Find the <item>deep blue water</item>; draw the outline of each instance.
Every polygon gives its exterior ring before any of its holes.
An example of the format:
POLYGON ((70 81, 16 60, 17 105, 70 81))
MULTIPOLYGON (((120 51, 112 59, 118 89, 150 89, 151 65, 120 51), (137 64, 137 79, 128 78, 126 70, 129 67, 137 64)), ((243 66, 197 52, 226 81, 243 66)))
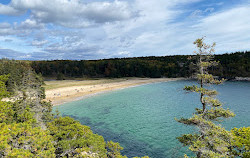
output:
MULTIPOLYGON (((175 121, 174 118, 186 117, 190 117, 194 111, 195 108, 200 106, 198 94, 192 93, 187 93, 181 89, 186 85, 196 84, 194 81, 174 81, 172 82, 154 83, 101 94, 82 100, 64 104, 56 107, 60 111, 62 115, 70 116, 78 120, 83 124, 90 126, 93 131, 103 136, 107 141, 110 140, 118 142, 125 148, 122 153, 130 157, 147 155, 153 158, 160 158, 183 157, 184 153, 190 153, 187 148, 181 146, 181 144, 175 139, 182 134, 195 131, 195 128, 186 126, 175 121)), ((212 88, 217 89, 219 93, 218 97, 224 104, 224 108, 228 108, 235 112, 236 116, 235 118, 225 120, 222 124, 228 130, 234 127, 250 126, 250 82, 227 82, 222 85, 217 86, 212 88)))

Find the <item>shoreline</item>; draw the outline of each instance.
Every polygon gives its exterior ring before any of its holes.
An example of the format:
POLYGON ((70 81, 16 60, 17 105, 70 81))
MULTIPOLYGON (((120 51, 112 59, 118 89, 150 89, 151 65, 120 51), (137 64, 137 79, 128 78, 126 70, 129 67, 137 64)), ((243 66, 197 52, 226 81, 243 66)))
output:
POLYGON ((48 101, 52 101, 50 102, 55 106, 70 102, 79 100, 94 96, 100 94, 123 89, 127 88, 134 87, 146 84, 164 82, 175 81, 179 80, 183 80, 186 78, 134 78, 130 79, 126 79, 108 80, 109 81, 113 81, 107 83, 107 80, 101 80, 94 81, 91 83, 85 84, 90 81, 84 81, 46 81, 46 84, 52 84, 50 85, 56 84, 61 85, 65 84, 64 87, 54 88, 53 88, 46 90, 46 87, 45 89, 46 99, 44 100, 48 101), (71 83, 74 83, 74 86, 70 86, 71 83))

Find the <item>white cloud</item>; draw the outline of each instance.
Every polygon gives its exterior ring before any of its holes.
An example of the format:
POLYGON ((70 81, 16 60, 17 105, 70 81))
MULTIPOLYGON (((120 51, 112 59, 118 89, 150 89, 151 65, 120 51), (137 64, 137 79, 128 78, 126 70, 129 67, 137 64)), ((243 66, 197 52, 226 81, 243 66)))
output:
MULTIPOLYGON (((215 12, 212 8, 201 11, 203 14, 207 12, 213 12, 212 14, 201 16, 200 18, 189 21, 189 19, 172 23, 171 18, 177 17, 183 13, 179 12, 169 12, 165 11, 165 17, 162 24, 161 19, 145 20, 148 18, 142 19, 146 21, 136 23, 130 27, 130 25, 124 24, 127 28, 121 29, 117 26, 117 31, 120 36, 130 35, 133 34, 132 38, 134 42, 132 44, 128 49, 134 56, 151 55, 183 54, 192 54, 193 50, 196 50, 192 44, 194 40, 198 38, 203 36, 207 36, 207 43, 217 42, 217 46, 216 49, 218 53, 235 51, 248 50, 250 49, 249 41, 250 39, 250 19, 248 15, 250 15, 250 5, 245 5, 243 6, 235 6, 234 8, 217 12, 215 12), (133 32, 137 32, 134 35, 133 32), (167 17, 171 17, 170 19, 167 17)), ((110 28, 111 32, 115 32, 113 28, 110 28)), ((153 15, 149 14, 148 17, 153 17, 153 15)), ((164 7, 170 9, 172 7, 164 7)), ((161 6, 165 6, 162 3, 161 6)), ((110 33, 113 35, 116 33, 110 33)), ((164 16, 161 16, 162 19, 164 16)), ((162 10, 162 14, 164 11, 162 10)), ((161 13, 157 13, 160 15, 161 13)))
POLYGON ((35 20, 33 19, 26 19, 25 21, 21 22, 20 26, 18 26, 19 28, 24 29, 40 29, 44 28, 44 24, 39 23, 35 20))
POLYGON ((203 11, 206 13, 207 12, 212 12, 216 9, 212 8, 207 8, 203 11))
POLYGON ((46 40, 38 41, 40 40, 34 40, 34 42, 33 40, 31 44, 34 46, 41 47, 48 43, 48 41, 46 40))
POLYGON ((31 18, 39 23, 51 23, 74 28, 91 26, 100 23, 104 23, 118 21, 127 20, 133 17, 137 16, 137 12, 134 10, 132 8, 127 2, 115 0, 114 2, 98 2, 84 3, 79 0, 31 0, 33 1, 27 0, 12 0, 9 5, 4 5, 0 4, 0 14, 9 15, 13 15, 22 14, 30 10, 31 12, 31 18))
POLYGON ((123 51, 115 53, 112 57, 130 57, 131 55, 132 54, 128 51, 123 51))
POLYGON ((240 34, 249 30, 250 30, 250 18, 246 15, 250 15, 250 6, 245 6, 247 7, 241 7, 235 8, 209 16, 201 20, 201 22, 195 26, 199 28, 202 30, 207 30, 208 33, 217 34, 217 35, 224 34, 240 34))
POLYGON ((200 17, 200 19, 203 15, 204 17, 206 13, 210 13, 214 11, 216 9, 212 8, 207 8, 204 10, 199 10, 199 9, 192 12, 190 16, 191 18, 195 18, 200 17))
POLYGON ((127 20, 131 18, 132 17, 136 16, 136 12, 131 9, 128 3, 127 3, 123 1, 114 1, 113 3, 107 2, 96 2, 90 3, 84 6, 81 10, 80 14, 90 20, 92 20, 98 23, 110 22, 114 21, 118 21, 127 20))
POLYGON ((0 14, 9 15, 13 15, 11 16, 22 14, 23 12, 12 7, 7 5, 0 4, 0 14))
POLYGON ((6 22, 2 22, 1 24, 0 22, 0 28, 3 29, 10 28, 11 26, 11 24, 6 22))
MULTIPOLYGON (((191 54, 195 48, 192 44, 195 39, 206 35, 208 42, 217 42, 216 50, 223 52, 234 50, 250 49, 249 41, 250 23, 248 16, 250 13, 250 9, 249 5, 235 6, 231 9, 223 10, 216 8, 217 4, 207 6, 204 4, 203 9, 197 8, 193 9, 193 14, 199 18, 190 18, 190 9, 185 6, 204 0, 174 0, 170 1, 162 0, 140 0, 99 2, 83 2, 79 0, 55 0, 51 1, 47 0, 12 0, 12 2, 7 6, 19 11, 21 13, 30 10, 30 16, 22 22, 18 23, 12 25, 8 23, 0 23, 0 35, 7 36, 15 35, 18 38, 24 41, 26 45, 35 47, 32 51, 37 53, 30 53, 30 58, 51 59, 94 59, 114 57, 145 56, 158 55, 191 54)), ((12 49, 16 51, 20 49, 12 49)))
POLYGON ((201 10, 196 10, 192 12, 190 16, 193 17, 201 16, 203 13, 203 11, 201 10))
POLYGON ((10 25, 12 24, 6 23, 0 23, 0 36, 4 36, 16 34, 17 32, 18 31, 14 30, 12 26, 10 25))

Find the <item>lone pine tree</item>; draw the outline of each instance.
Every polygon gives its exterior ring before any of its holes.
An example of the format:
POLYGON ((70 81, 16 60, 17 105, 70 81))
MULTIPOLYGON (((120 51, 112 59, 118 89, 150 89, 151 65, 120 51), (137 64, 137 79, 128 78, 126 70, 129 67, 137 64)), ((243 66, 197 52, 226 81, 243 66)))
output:
POLYGON ((204 38, 199 38, 194 43, 199 51, 193 52, 196 54, 197 60, 196 67, 197 65, 197 72, 196 76, 198 81, 198 85, 185 86, 184 90, 188 92, 195 92, 199 94, 199 99, 201 104, 200 108, 196 108, 194 113, 191 118, 185 118, 177 119, 178 122, 188 125, 192 125, 197 127, 198 131, 193 134, 185 134, 177 138, 180 142, 189 147, 190 150, 195 153, 198 158, 217 157, 228 157, 232 156, 231 148, 232 134, 219 125, 214 122, 223 121, 223 118, 227 118, 235 116, 234 113, 227 109, 222 108, 222 104, 217 98, 216 100, 217 91, 210 88, 210 85, 215 84, 217 85, 222 83, 223 79, 221 80, 215 79, 213 75, 209 74, 208 69, 212 66, 216 65, 218 62, 212 61, 213 57, 212 54, 214 51, 215 43, 209 45, 204 43, 204 38))

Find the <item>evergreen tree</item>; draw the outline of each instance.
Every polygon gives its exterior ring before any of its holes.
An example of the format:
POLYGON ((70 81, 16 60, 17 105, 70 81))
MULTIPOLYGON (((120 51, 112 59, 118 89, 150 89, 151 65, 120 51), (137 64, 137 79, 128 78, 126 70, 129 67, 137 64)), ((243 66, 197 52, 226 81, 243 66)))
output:
POLYGON ((196 111, 190 119, 183 118, 176 120, 179 122, 188 125, 192 125, 198 128, 197 133, 191 134, 185 134, 177 139, 186 146, 189 146, 189 149, 195 153, 198 158, 217 157, 230 157, 232 154, 231 144, 232 138, 232 134, 219 125, 214 122, 218 121, 222 121, 222 118, 234 117, 234 113, 227 109, 223 109, 221 102, 214 97, 218 94, 216 90, 209 89, 209 85, 214 84, 220 84, 224 81, 215 79, 212 75, 208 73, 208 68, 212 66, 217 64, 217 62, 212 61, 215 44, 210 45, 204 44, 204 38, 199 38, 194 43, 199 50, 195 52, 197 59, 197 63, 198 71, 197 75, 198 85, 189 86, 185 86, 184 90, 191 92, 195 92, 199 94, 200 98, 201 108, 195 108, 196 111))
POLYGON ((233 128, 231 131, 233 135, 232 148, 233 146, 233 154, 236 156, 245 158, 249 158, 250 156, 250 127, 243 127, 239 128, 233 128))

